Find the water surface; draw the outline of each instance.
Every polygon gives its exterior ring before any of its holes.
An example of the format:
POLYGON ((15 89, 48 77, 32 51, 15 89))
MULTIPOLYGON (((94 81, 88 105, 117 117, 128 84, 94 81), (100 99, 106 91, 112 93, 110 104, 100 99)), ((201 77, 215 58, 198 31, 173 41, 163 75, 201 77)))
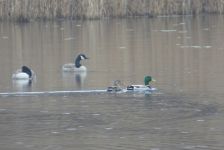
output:
POLYGON ((86 149, 97 150, 102 149, 177 150, 182 149, 186 150, 191 149, 201 150, 206 149, 222 150, 224 146, 223 142, 224 138, 223 130, 224 104, 223 100, 224 82, 224 71, 223 67, 224 45, 223 41, 224 35, 223 26, 224 20, 222 16, 207 16, 189 17, 174 17, 168 18, 162 17, 151 19, 146 18, 85 21, 39 22, 33 22, 26 24, 20 24, 1 22, 0 27, 0 65, 1 72, 0 81, 0 92, 35 91, 73 90, 104 89, 118 79, 122 81, 124 85, 133 84, 142 84, 144 75, 151 75, 158 81, 151 85, 157 87, 158 91, 151 94, 109 94, 103 93, 46 95, 20 96, 0 96, 0 147, 5 150, 14 149, 28 150, 44 149, 48 150, 52 149, 86 149), (80 74, 68 73, 63 73, 61 68, 64 63, 74 62, 74 57, 79 53, 84 53, 91 59, 81 62, 89 69, 84 80, 80 74), (36 72, 37 78, 30 86, 12 82, 11 77, 12 73, 22 65, 28 65, 36 72))

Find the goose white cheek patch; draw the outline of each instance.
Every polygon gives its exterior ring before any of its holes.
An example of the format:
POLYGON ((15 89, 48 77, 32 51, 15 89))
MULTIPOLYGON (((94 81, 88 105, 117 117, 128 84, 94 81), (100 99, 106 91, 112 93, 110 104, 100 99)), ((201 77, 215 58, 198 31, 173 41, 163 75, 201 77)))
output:
POLYGON ((81 58, 81 60, 84 60, 85 59, 82 55, 81 58))

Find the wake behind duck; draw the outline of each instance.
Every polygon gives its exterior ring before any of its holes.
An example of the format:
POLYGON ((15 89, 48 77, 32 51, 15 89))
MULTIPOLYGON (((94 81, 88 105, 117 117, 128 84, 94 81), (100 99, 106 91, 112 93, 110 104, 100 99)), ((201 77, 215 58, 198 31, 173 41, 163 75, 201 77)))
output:
POLYGON ((148 93, 146 94, 151 93, 157 90, 157 89, 150 86, 149 87, 149 83, 152 81, 155 81, 152 77, 148 76, 146 76, 144 80, 145 84, 146 85, 132 85, 128 86, 125 88, 122 87, 121 82, 122 81, 116 80, 113 85, 114 86, 110 86, 106 89, 96 89, 82 90, 78 90, 60 91, 46 91, 28 92, 8 92, 0 93, 0 96, 24 96, 41 95, 56 95, 73 94, 84 94, 88 93, 91 94, 111 93, 115 93, 119 94, 126 93, 148 93))

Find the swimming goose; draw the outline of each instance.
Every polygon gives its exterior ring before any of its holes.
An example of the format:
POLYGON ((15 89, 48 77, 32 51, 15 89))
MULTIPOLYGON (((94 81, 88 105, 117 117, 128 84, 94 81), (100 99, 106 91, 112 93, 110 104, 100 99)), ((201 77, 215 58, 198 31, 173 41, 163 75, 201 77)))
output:
POLYGON ((85 72, 87 69, 85 66, 81 65, 81 60, 89 59, 83 54, 80 54, 76 57, 75 62, 75 63, 64 64, 62 68, 63 71, 74 72, 85 72))
POLYGON ((149 84, 150 82, 155 81, 151 76, 145 76, 144 80, 144 84, 146 85, 133 85, 127 86, 127 90, 130 91, 144 91, 151 90, 152 89, 150 85, 149 84))
POLYGON ((33 78, 34 80, 35 75, 34 71, 29 68, 26 66, 22 66, 22 68, 17 70, 12 76, 12 79, 17 80, 30 80, 30 82, 33 78))

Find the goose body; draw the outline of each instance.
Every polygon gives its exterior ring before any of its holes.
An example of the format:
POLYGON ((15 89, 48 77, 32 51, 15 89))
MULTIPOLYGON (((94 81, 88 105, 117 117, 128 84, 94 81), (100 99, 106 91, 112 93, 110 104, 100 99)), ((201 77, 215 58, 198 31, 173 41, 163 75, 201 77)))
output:
POLYGON ((25 79, 29 79, 29 75, 26 73, 22 72, 18 72, 12 75, 14 76, 11 78, 21 80, 25 79))
POLYGON ((64 64, 62 68, 64 70, 62 71, 69 72, 83 72, 87 71, 87 68, 85 66, 81 66, 78 68, 74 65, 76 64, 70 63, 66 64, 64 64))
POLYGON ((15 80, 32 80, 35 76, 34 70, 33 72, 30 68, 29 68, 26 66, 22 66, 22 68, 17 70, 14 74, 13 72, 12 79, 15 80))
POLYGON ((66 72, 83 72, 87 71, 87 68, 85 66, 81 65, 81 60, 89 59, 83 54, 80 54, 76 57, 75 62, 76 63, 71 63, 65 64, 62 66, 62 70, 66 72))

